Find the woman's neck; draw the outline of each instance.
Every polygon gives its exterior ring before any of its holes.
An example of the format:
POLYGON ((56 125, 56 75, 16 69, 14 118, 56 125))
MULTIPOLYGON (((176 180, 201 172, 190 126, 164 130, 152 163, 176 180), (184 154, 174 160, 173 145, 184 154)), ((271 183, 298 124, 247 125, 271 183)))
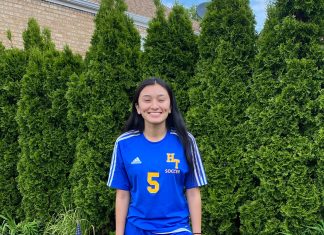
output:
POLYGON ((149 125, 145 125, 144 131, 143 132, 145 137, 149 140, 153 142, 156 142, 161 140, 165 137, 167 130, 166 126, 164 125, 153 126, 149 125))

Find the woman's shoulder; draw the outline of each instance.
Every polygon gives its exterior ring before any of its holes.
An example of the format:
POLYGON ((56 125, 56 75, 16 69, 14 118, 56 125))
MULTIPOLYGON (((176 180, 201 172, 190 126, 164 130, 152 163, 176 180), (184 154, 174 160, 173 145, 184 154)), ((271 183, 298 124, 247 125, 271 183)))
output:
MULTIPOLYGON (((195 140, 195 139, 191 132, 187 131, 187 134, 190 139, 195 140)), ((175 129, 171 129, 170 132, 172 134, 179 136, 179 135, 175 129)))
POLYGON ((195 140, 195 138, 191 132, 187 131, 188 135, 190 139, 195 140))
POLYGON ((131 130, 126 132, 125 132, 118 137, 116 141, 116 142, 120 142, 120 141, 128 139, 133 137, 138 136, 142 133, 141 132, 137 130, 131 130))

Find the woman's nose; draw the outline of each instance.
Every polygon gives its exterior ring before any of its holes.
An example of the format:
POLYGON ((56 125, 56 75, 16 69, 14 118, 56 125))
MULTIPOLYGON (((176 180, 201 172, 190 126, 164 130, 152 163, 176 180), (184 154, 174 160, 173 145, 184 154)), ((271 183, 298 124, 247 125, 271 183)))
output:
POLYGON ((153 100, 152 103, 151 108, 154 108, 155 109, 159 107, 158 104, 158 102, 153 100))

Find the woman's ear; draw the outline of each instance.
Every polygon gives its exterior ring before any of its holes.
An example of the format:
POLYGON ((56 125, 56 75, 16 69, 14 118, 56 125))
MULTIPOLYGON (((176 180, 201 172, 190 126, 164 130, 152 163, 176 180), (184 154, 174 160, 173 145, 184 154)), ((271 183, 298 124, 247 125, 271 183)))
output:
POLYGON ((141 114, 138 104, 135 104, 136 109, 138 114, 140 115, 141 114))

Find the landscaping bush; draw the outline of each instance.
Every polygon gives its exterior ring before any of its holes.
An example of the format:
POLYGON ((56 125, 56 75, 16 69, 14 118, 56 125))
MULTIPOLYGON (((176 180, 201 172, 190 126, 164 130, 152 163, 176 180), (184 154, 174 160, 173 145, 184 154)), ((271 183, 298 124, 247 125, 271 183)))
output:
POLYGON ((200 55, 193 86, 190 90, 190 107, 187 117, 189 128, 195 136, 201 152, 207 174, 208 184, 203 190, 203 231, 207 234, 237 234, 240 230, 240 217, 239 208, 251 197, 252 179, 249 166, 244 155, 247 143, 245 124, 246 118, 244 113, 250 102, 248 85, 252 75, 252 68, 256 49, 255 45, 256 37, 254 26, 255 22, 247 0, 235 0, 223 1, 219 0, 210 2, 206 15, 201 24, 201 33, 198 43, 200 55))
POLYGON ((7 49, 0 50, 0 131, 0 192, 0 214, 9 214, 14 217, 21 216, 21 196, 18 189, 16 179, 18 175, 17 168, 17 163, 19 159, 20 149, 18 142, 19 135, 18 130, 18 126, 15 120, 17 109, 17 105, 20 95, 20 82, 25 72, 27 64, 27 55, 24 51, 15 48, 7 49))
POLYGON ((68 130, 66 117, 67 113, 67 102, 64 97, 67 89, 67 82, 70 75, 80 69, 82 61, 80 56, 74 56, 71 51, 67 48, 62 52, 55 50, 54 45, 51 41, 49 30, 44 30, 40 38, 37 36, 39 32, 34 21, 30 21, 29 28, 24 32, 25 48, 28 53, 28 64, 25 75, 21 81, 20 99, 18 102, 18 109, 16 118, 19 128, 19 144, 21 152, 18 164, 18 184, 22 197, 22 208, 24 211, 26 221, 31 221, 35 219, 44 222, 51 218, 52 214, 56 213, 62 209, 62 196, 68 186, 68 178, 73 159, 73 150, 68 143, 66 134, 68 130), (35 37, 42 44, 38 45, 27 44, 34 41, 28 39, 35 37))
POLYGON ((74 205, 79 208, 85 219, 95 226, 96 230, 105 234, 112 230, 114 225, 114 207, 115 195, 113 190, 108 190, 107 184, 109 165, 115 140, 121 133, 129 112, 131 98, 137 83, 141 77, 139 73, 138 62, 140 51, 140 36, 133 23, 125 14, 126 6, 122 0, 103 0, 95 20, 96 25, 90 48, 86 56, 86 69, 80 76, 72 76, 66 96, 69 108, 68 117, 71 126, 76 130, 70 133, 70 142, 76 144, 75 160, 70 177, 74 205))
POLYGON ((251 84, 251 94, 254 102, 247 108, 249 145, 247 153, 248 163, 256 182, 253 197, 240 208, 242 227, 241 231, 245 234, 272 234, 281 232, 296 234, 303 234, 305 227, 314 225, 323 218, 323 140, 323 97, 323 50, 320 45, 323 31, 323 1, 286 1, 278 0, 269 8, 267 21, 258 43, 259 52, 257 56, 255 71, 251 84))
POLYGON ((197 37, 194 33, 188 13, 182 5, 175 5, 172 9, 169 16, 166 19, 164 8, 159 1, 156 1, 157 10, 156 15, 151 21, 147 30, 148 34, 145 40, 144 51, 141 59, 144 78, 152 76, 156 76, 161 78, 168 82, 172 88, 175 94, 179 108, 183 113, 187 112, 189 105, 189 101, 188 92, 195 69, 196 64, 199 57, 197 45, 197 37))

